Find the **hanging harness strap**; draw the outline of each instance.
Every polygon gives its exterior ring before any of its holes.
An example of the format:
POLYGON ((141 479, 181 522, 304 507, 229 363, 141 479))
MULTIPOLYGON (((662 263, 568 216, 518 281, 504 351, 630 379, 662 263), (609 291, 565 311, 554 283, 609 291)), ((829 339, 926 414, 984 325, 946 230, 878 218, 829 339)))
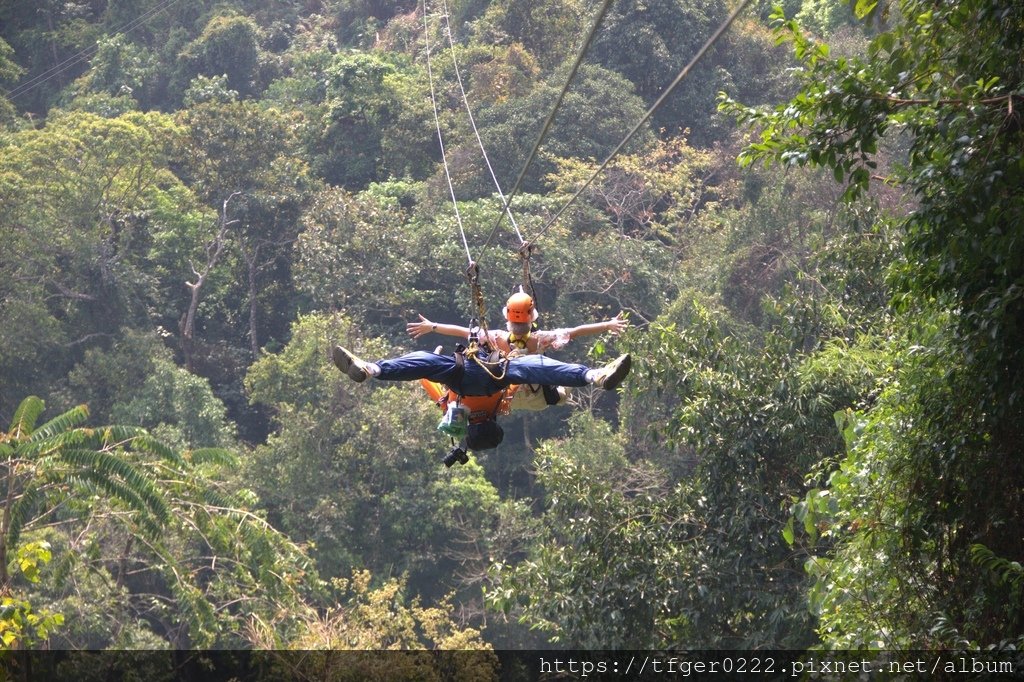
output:
POLYGON ((486 327, 486 313, 484 305, 484 297, 479 282, 479 267, 476 262, 471 262, 467 270, 467 276, 479 317, 470 322, 470 329, 469 344, 464 353, 480 366, 495 382, 504 382, 507 371, 508 358, 500 353, 492 350, 489 343, 489 334, 486 327), (483 332, 484 341, 480 342, 478 329, 483 332), (479 319, 479 328, 476 324, 479 319))
POLYGON ((463 393, 463 381, 465 374, 465 366, 467 356, 479 365, 493 380, 501 385, 501 389, 507 389, 508 385, 506 378, 508 359, 497 353, 491 352, 489 347, 483 348, 477 342, 475 333, 471 332, 468 348, 457 343, 453 356, 455 360, 455 366, 451 376, 445 385, 461 397, 463 393), (484 355, 483 359, 479 355, 484 355))
POLYGON ((535 247, 530 241, 523 241, 519 249, 519 254, 522 261, 523 273, 523 283, 524 287, 530 285, 531 281, 529 266, 529 259, 535 247))
POLYGON ((460 397, 462 393, 462 383, 465 372, 465 357, 460 347, 456 347, 454 355, 455 363, 455 367, 450 381, 446 385, 453 389, 460 397))
POLYGON ((476 262, 471 261, 466 273, 470 284, 472 298, 477 310, 477 319, 480 320, 480 325, 487 339, 485 300, 479 282, 480 269, 476 262))

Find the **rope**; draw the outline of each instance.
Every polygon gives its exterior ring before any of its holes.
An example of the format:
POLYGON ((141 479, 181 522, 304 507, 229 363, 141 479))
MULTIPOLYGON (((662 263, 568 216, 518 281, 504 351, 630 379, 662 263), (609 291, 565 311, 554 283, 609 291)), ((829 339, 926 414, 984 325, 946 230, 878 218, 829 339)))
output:
POLYGON ((474 119, 461 76, 456 55, 449 18, 449 11, 447 0, 443 0, 445 27, 455 72, 464 105, 474 134, 478 143, 483 158, 502 203, 504 210, 521 242, 525 241, 512 214, 508 203, 488 157, 474 119))
MULTIPOLYGON (((483 158, 502 203, 502 207, 510 222, 520 242, 521 246, 519 253, 522 259, 523 273, 523 284, 530 289, 535 302, 537 301, 536 294, 530 273, 529 260, 534 247, 525 240, 516 222, 510 207, 509 201, 504 194, 490 162, 473 116, 459 68, 449 17, 449 10, 447 0, 442 0, 445 20, 445 27, 454 69, 464 106, 483 158)), ((480 314, 483 320, 482 308, 480 314)))
POLYGON ((458 227, 470 267, 475 266, 468 244, 457 203, 453 185, 447 161, 439 119, 438 110, 431 67, 429 30, 427 18, 426 0, 422 0, 424 27, 424 40, 426 48, 426 62, 433 112, 441 153, 441 157, 458 227))
MULTIPOLYGON (((555 116, 582 61, 591 44, 599 26, 614 0, 604 0, 583 43, 575 61, 550 113, 542 128, 538 137, 505 203, 506 208, 517 193, 528 169, 535 157, 543 140, 549 131, 555 116)), ((504 214, 500 213, 481 251, 481 258, 492 242, 500 226, 504 214)))
POLYGON ((534 239, 535 241, 545 234, 550 227, 560 218, 569 207, 609 164, 625 145, 662 104, 670 94, 721 37, 743 10, 750 4, 751 0, 744 0, 704 44, 695 56, 682 70, 668 87, 633 128, 575 194, 565 203, 554 217, 550 219, 534 239))
POLYGON ((535 308, 539 309, 538 299, 531 275, 529 260, 534 249, 533 243, 524 241, 519 250, 519 254, 522 260, 523 276, 523 285, 529 288, 531 298, 533 299, 535 308))
MULTIPOLYGON (((95 55, 99 48, 95 45, 83 49, 52 67, 8 91, 4 92, 4 96, 11 100, 26 94, 67 70, 79 62, 95 55)), ((165 0, 165 1, 148 10, 135 19, 125 23, 118 29, 114 31, 114 36, 126 33, 136 28, 146 22, 158 13, 179 2, 179 0, 165 0)))
POLYGON ((467 277, 469 281, 473 300, 477 308, 478 320, 479 327, 486 333, 486 319, 485 300, 479 282, 479 267, 476 262, 471 262, 467 272, 467 277))
POLYGON ((492 372, 487 362, 480 359, 478 353, 473 353, 468 355, 495 381, 500 382, 504 380, 507 373, 509 359, 504 353, 498 363, 499 371, 498 375, 492 372))
POLYGON ((469 281, 473 302, 476 306, 478 315, 478 328, 484 332, 485 338, 489 338, 486 323, 486 314, 484 297, 479 282, 479 267, 472 257, 458 207, 447 161, 439 118, 430 57, 430 44, 426 0, 422 0, 421 4, 423 13, 427 69, 432 105, 442 160, 459 231, 465 250, 468 262, 467 277, 469 281))

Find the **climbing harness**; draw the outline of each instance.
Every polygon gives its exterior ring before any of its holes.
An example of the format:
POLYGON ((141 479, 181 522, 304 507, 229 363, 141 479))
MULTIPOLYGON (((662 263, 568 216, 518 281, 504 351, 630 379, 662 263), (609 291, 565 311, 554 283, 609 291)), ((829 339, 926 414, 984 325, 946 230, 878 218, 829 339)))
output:
POLYGON ((481 450, 496 447, 503 439, 503 432, 496 422, 496 417, 510 413, 512 398, 520 388, 517 384, 489 396, 462 396, 449 387, 427 379, 421 379, 421 384, 431 398, 444 414, 436 429, 450 437, 452 448, 442 461, 448 468, 458 462, 464 463, 468 462, 467 450, 481 450))
POLYGON ((511 347, 516 350, 528 350, 528 344, 533 328, 532 328, 525 334, 520 336, 510 332, 508 338, 508 342, 511 347))

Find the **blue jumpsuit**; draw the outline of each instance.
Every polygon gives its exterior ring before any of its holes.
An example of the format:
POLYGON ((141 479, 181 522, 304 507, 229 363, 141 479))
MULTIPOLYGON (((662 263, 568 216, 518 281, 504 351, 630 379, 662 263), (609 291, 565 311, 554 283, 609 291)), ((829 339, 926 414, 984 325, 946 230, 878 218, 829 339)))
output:
MULTIPOLYGON (((444 355, 423 351, 417 351, 395 358, 376 361, 381 370, 376 379, 391 381, 403 381, 427 379, 449 386, 458 393, 465 396, 485 396, 494 394, 511 384, 537 384, 557 386, 578 387, 587 385, 586 374, 589 368, 584 365, 560 362, 542 355, 529 355, 517 357, 509 361, 503 380, 499 381, 490 376, 485 369, 471 359, 466 358, 461 386, 450 384, 457 374, 455 357, 451 355, 444 355)), ((493 373, 500 375, 500 370, 493 373)))

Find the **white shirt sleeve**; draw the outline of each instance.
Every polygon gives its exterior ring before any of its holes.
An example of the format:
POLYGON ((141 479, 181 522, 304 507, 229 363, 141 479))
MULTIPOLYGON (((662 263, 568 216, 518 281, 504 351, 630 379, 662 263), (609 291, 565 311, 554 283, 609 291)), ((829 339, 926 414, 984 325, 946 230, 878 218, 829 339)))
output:
POLYGON ((550 348, 557 350, 562 348, 570 342, 571 338, 568 329, 545 330, 540 330, 534 333, 533 335, 537 342, 537 352, 540 353, 550 348))
POLYGON ((492 348, 508 352, 509 346, 507 340, 507 333, 496 329, 488 330, 488 340, 492 348))

